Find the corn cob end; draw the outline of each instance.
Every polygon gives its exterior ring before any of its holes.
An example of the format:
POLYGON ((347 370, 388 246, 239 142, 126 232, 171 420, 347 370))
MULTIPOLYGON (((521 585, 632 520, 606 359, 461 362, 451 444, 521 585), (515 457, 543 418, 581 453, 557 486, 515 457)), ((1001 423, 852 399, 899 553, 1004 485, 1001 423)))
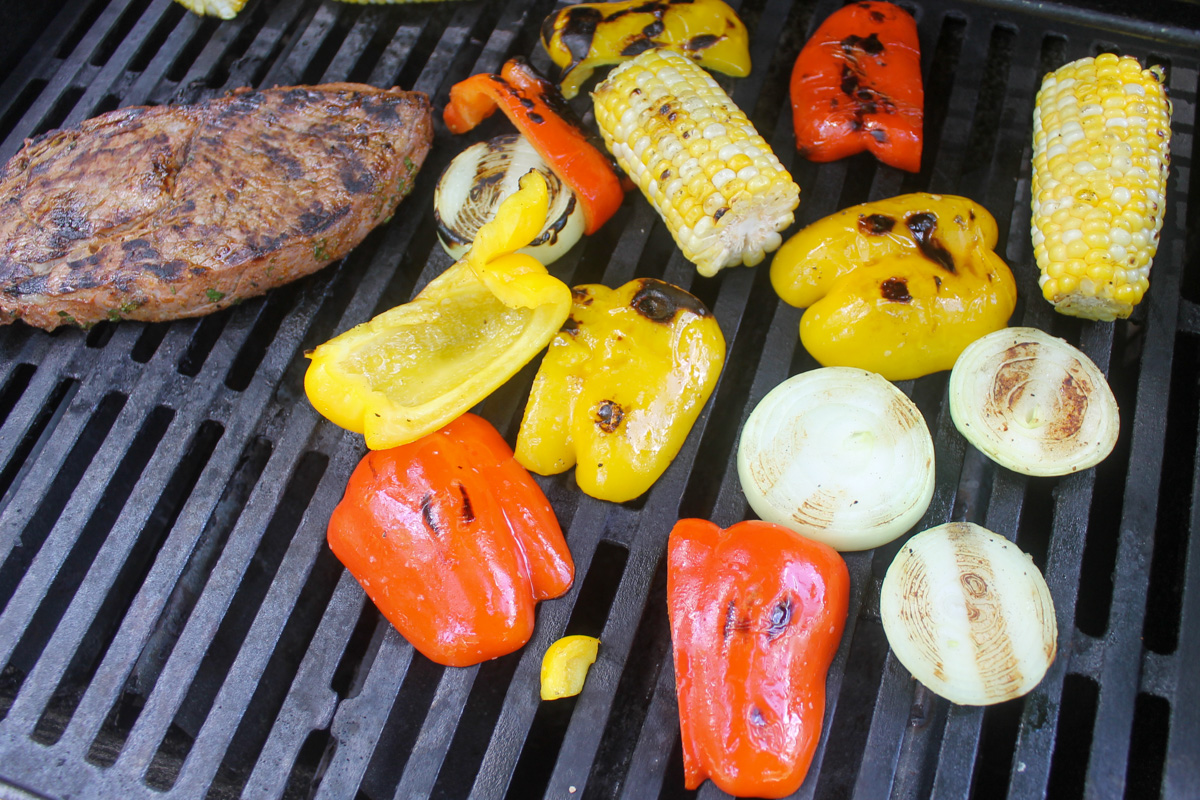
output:
POLYGON ((799 202, 799 189, 764 139, 713 78, 693 61, 669 49, 648 50, 613 70, 593 93, 597 121, 608 149, 662 218, 684 255, 695 264, 700 274, 710 278, 723 268, 742 264, 753 266, 782 244, 781 231, 790 225, 799 202))

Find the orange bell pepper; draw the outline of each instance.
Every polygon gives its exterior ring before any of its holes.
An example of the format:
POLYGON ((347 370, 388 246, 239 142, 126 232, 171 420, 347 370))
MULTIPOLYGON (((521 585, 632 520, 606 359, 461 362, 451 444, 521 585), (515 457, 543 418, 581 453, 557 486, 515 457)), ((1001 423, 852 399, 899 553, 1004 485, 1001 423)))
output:
POLYGON ((849 603, 849 576, 845 563, 835 550, 778 525, 757 520, 741 522, 725 530, 706 520, 684 519, 675 525, 669 537, 667 591, 687 789, 695 789, 708 777, 722 790, 735 796, 777 798, 793 794, 802 784, 821 734, 826 674, 839 645, 849 603))
POLYGON ((578 197, 584 214, 586 235, 594 233, 616 212, 624 199, 624 186, 614 164, 603 151, 594 146, 557 88, 521 57, 514 57, 505 63, 500 74, 476 74, 454 85, 443 113, 445 124, 452 133, 465 133, 493 114, 498 107, 531 143, 550 168, 578 197))
POLYGON ((912 172, 920 171, 923 119, 923 91, 918 34, 915 21, 909 13, 891 3, 865 0, 845 6, 828 17, 805 45, 794 64, 790 85, 797 147, 804 156, 815 162, 833 161, 866 150, 888 165, 912 172))
POLYGON ((433 661, 448 666, 468 666, 515 651, 527 642, 533 630, 535 602, 562 595, 571 585, 575 568, 557 520, 541 489, 515 460, 506 442, 486 420, 467 413, 436 432, 401 447, 368 452, 351 476, 344 498, 334 510, 327 530, 330 548, 362 586, 379 610, 417 650, 433 661))

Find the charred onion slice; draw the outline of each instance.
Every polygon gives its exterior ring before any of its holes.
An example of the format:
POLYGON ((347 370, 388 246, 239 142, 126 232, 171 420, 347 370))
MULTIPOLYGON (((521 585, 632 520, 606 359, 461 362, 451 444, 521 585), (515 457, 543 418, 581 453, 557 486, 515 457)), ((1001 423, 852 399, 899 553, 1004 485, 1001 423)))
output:
POLYGON ((532 169, 545 176, 550 197, 550 205, 545 226, 531 244, 519 251, 533 256, 544 264, 549 264, 567 252, 584 233, 583 212, 573 192, 550 169, 525 137, 518 134, 506 134, 471 146, 455 157, 442 173, 434 194, 435 216, 439 240, 448 254, 457 260, 464 256, 480 227, 494 217, 501 202, 516 191, 520 178, 532 169))
POLYGON ((1110 454, 1119 435, 1119 408, 1104 375, 1086 355, 1064 341, 1032 328, 1007 328, 985 336, 968 346, 956 361, 949 382, 950 411, 956 427, 970 443, 998 463, 1014 471, 1033 476, 1064 475, 1094 466, 1110 454))
POLYGON ((1037 685, 1055 658, 1057 631, 1054 605, 1045 580, 1031 558, 1008 540, 971 522, 952 522, 912 536, 893 560, 882 583, 880 609, 884 631, 895 655, 916 679, 942 697, 963 705, 989 705, 1022 696, 1037 685))
POLYGON ((897 538, 919 521, 931 500, 934 487, 934 448, 924 417, 910 399, 879 374, 853 368, 833 367, 817 369, 792 377, 768 393, 751 414, 742 433, 738 454, 739 478, 750 505, 759 516, 842 551, 869 549, 897 538))

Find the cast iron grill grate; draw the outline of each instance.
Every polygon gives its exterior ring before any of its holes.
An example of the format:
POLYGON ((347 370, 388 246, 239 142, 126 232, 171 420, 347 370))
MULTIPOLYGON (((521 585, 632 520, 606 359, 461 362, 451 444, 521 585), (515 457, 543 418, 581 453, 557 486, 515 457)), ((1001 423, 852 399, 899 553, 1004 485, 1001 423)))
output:
MULTIPOLYGON (((616 506, 582 496, 568 476, 542 481, 567 531, 579 574, 570 595, 541 606, 535 638, 520 653, 470 669, 443 669, 412 653, 323 546, 325 522, 362 450, 360 440, 323 422, 303 400, 303 350, 409 297, 450 263, 432 236, 430 195, 439 171, 463 145, 439 129, 434 151, 399 214, 336 267, 204 320, 148 325, 129 322, 49 335, 18 326, 0 332, 0 773, 12 793, 66 797, 628 797, 718 796, 684 790, 664 596, 663 547, 675 518, 700 515, 727 525, 747 515, 733 461, 739 427, 753 405, 784 377, 815 366, 795 337, 799 312, 777 302, 763 267, 699 279, 643 200, 633 195, 611 223, 552 267, 565 281, 619 284, 635 276, 657 276, 692 290, 713 309, 729 341, 729 362, 713 400, 669 472, 642 501, 616 506), (564 632, 600 635, 603 651, 580 698, 541 705, 536 692, 540 652, 564 632)), ((803 797, 1189 797, 1200 784, 1200 713, 1186 698, 1200 696, 1200 559, 1188 545, 1200 522, 1197 462, 1200 348, 1200 224, 1194 224, 1200 184, 1191 181, 1200 35, 1195 5, 1176 3, 1166 24, 1017 0, 916 2, 927 79, 927 152, 922 173, 906 176, 863 157, 817 167, 793 156, 786 78, 807 33, 838 1, 744 0, 737 5, 752 34, 753 75, 727 84, 802 185, 801 224, 850 204, 917 189, 968 194, 993 211, 1024 299, 1014 318, 1077 342, 1111 375, 1125 425, 1117 452, 1096 470, 1057 480, 1029 479, 995 468, 960 439, 947 415, 944 374, 903 384, 929 420, 938 452, 938 490, 922 526, 969 518, 1015 538, 1045 571, 1059 612, 1061 652, 1045 682, 1025 700, 986 710, 950 706, 915 684, 889 654, 877 614, 878 583, 897 546, 850 556, 853 610, 830 677, 825 733, 803 797), (1167 66, 1175 113, 1169 208, 1149 298, 1129 322, 1099 326, 1057 317, 1037 296, 1028 232, 1029 120, 1040 75, 1066 60, 1108 49, 1167 66)), ((236 86, 350 80, 424 90, 440 109, 452 82, 522 52, 547 67, 535 37, 551 0, 499 0, 375 7, 283 0, 255 0, 232 22, 199 19, 168 0, 66 0, 16 53, 0 61, 0 159, 12 156, 24 138, 121 106, 209 97, 236 86)), ((480 408, 512 441, 534 369, 528 367, 480 408)))

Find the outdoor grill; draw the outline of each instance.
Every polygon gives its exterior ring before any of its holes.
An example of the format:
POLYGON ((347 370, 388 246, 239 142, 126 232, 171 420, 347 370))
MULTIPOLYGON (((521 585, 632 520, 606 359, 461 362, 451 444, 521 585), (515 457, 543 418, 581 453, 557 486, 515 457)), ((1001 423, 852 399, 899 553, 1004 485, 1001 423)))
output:
MULTIPOLYGON (((349 257, 308 278, 210 317, 169 323, 108 323, 49 334, 18 324, 0 331, 0 797, 127 798, 719 797, 713 786, 685 791, 665 598, 665 544, 676 519, 699 516, 727 526, 750 515, 734 464, 739 429, 758 400, 786 377, 816 366, 796 337, 800 311, 777 301, 765 265, 699 278, 641 195, 633 191, 615 218, 550 268, 569 285, 656 276, 692 291, 715 312, 730 348, 718 389, 669 471, 642 500, 617 506, 582 495, 570 473, 541 481, 566 531, 578 572, 570 593, 540 606, 534 638, 519 652, 469 669, 443 668, 412 652, 324 545, 326 524, 365 445, 318 416, 303 396, 304 351, 410 296, 451 263, 436 242, 431 193, 442 168, 467 144, 504 129, 499 119, 462 138, 449 135, 439 118, 435 145, 410 198, 349 257), (572 632, 600 636, 601 652, 579 697, 544 704, 537 698, 541 655, 552 641, 572 632)), ((792 64, 808 34, 841 0, 741 0, 755 66, 747 79, 721 79, 803 188, 796 228, 851 204, 916 190, 964 194, 984 204, 1000 222, 1000 250, 1017 277, 1021 298, 1012 323, 1037 326, 1078 345, 1107 372, 1123 413, 1118 449, 1097 468, 1060 479, 1027 478, 997 467, 963 441, 948 415, 946 372, 901 384, 928 419, 938 457, 936 495, 918 530, 952 520, 972 520, 1015 540, 1043 569, 1057 605, 1059 653, 1045 680, 1025 699, 985 709, 952 705, 919 686, 889 652, 878 614, 879 583, 900 543, 846 557, 852 579, 850 616, 829 680, 823 738, 800 796, 823 798, 1195 798, 1200 793, 1200 554, 1188 545, 1200 526, 1200 214, 1200 182, 1191 181, 1200 49, 1200 7, 1190 0, 1126 9, 1013 0, 901 0, 918 18, 925 75, 926 139, 922 172, 906 175, 863 156, 818 166, 795 155, 787 87, 792 64), (1168 210, 1148 296, 1128 322, 1088 323, 1057 315, 1039 296, 1029 234, 1032 101, 1043 74, 1069 60, 1108 50, 1165 66, 1174 109, 1168 210)), ((231 22, 197 17, 169 0, 71 0, 39 6, 7 0, 0 12, 0 161, 13 156, 24 139, 119 107, 211 98, 233 88, 347 80, 427 91, 439 112, 453 83, 520 53, 550 70, 536 35, 552 0, 480 0, 373 7, 307 0, 254 0, 231 22)), ((513 443, 537 361, 478 408, 513 443)))

